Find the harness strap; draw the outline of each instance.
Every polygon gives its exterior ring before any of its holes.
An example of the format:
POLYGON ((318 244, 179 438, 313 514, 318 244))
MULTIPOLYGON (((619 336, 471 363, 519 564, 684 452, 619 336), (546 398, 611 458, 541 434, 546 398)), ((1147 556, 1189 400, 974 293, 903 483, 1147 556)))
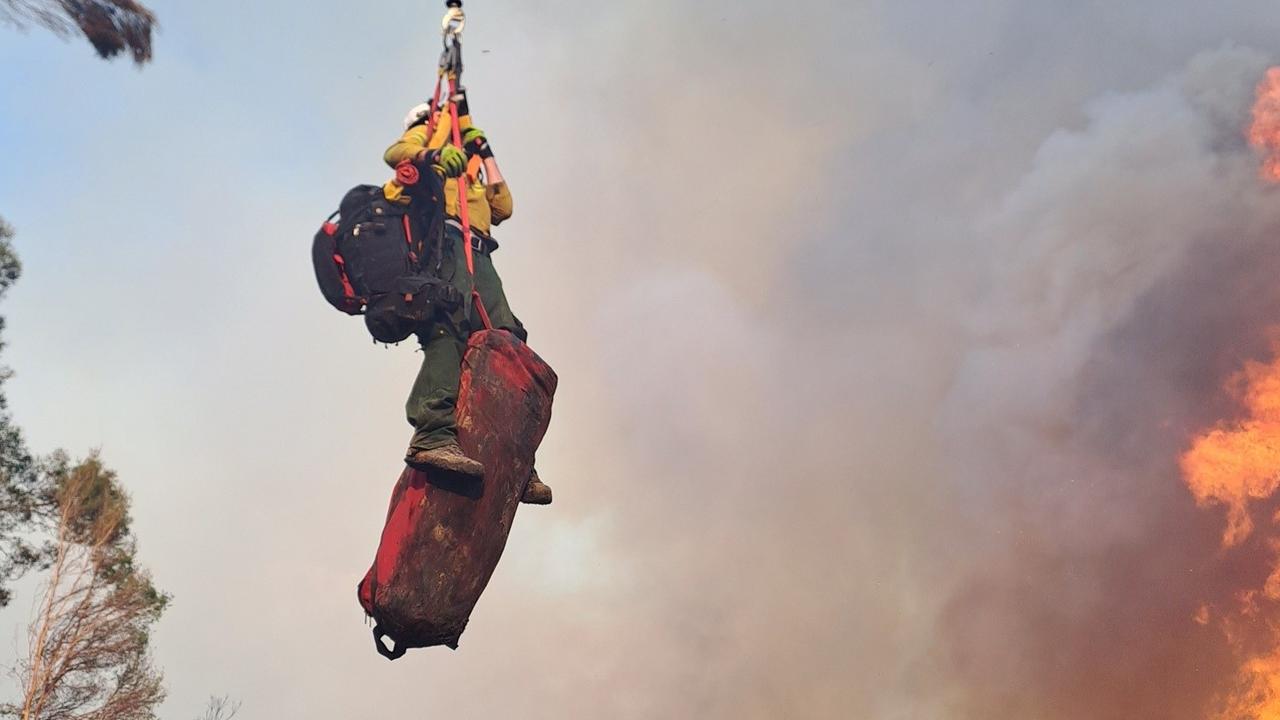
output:
MULTIPOLYGON (((493 329, 491 320, 485 308, 481 297, 474 283, 475 274, 471 227, 467 194, 468 186, 468 176, 464 174, 457 179, 459 212, 459 217, 462 227, 464 251, 468 270, 473 280, 472 299, 485 329, 489 330, 493 329)), ((453 144, 460 149, 463 147, 459 125, 457 103, 455 99, 457 92, 457 78, 450 76, 449 81, 449 106, 453 144)))
POLYGON ((419 262, 419 258, 414 247, 414 239, 408 213, 402 216, 403 227, 408 248, 409 258, 414 268, 416 268, 419 262))
POLYGON ((429 119, 428 121, 426 138, 429 142, 435 133, 437 122, 437 117, 436 113, 440 98, 443 79, 443 75, 439 75, 437 80, 431 104, 431 108, 428 114, 429 119))
MULTIPOLYGON (((498 241, 488 234, 472 226, 472 245, 473 251, 485 255, 490 255, 500 247, 498 241)), ((449 216, 445 221, 446 225, 455 229, 461 234, 462 228, 461 223, 449 216)))

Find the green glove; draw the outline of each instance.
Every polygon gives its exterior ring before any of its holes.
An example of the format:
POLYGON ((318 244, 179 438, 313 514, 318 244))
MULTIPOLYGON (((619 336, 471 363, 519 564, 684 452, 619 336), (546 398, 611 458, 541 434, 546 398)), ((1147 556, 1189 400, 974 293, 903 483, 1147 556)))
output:
POLYGON ((437 151, 432 159, 432 164, 438 166, 446 178, 456 178, 462 175, 466 170, 468 162, 467 155, 456 147, 451 145, 447 145, 437 151))
POLYGON ((462 143, 464 147, 469 155, 478 155, 483 159, 493 158, 493 154, 492 150, 483 131, 478 128, 473 127, 465 130, 462 136, 462 143))

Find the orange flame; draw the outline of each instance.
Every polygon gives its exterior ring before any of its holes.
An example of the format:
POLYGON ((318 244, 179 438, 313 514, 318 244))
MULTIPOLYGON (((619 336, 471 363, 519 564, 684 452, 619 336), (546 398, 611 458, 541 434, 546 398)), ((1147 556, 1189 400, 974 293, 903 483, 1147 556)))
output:
POLYGON ((1200 506, 1225 505, 1228 513, 1228 524, 1223 541, 1226 547, 1236 546, 1251 534, 1254 526, 1248 511, 1251 502, 1270 498, 1280 487, 1280 359, 1270 364, 1250 363, 1228 383, 1228 392, 1239 401, 1247 411, 1247 418, 1237 423, 1217 428, 1196 439, 1180 461, 1185 480, 1200 506))
MULTIPOLYGON (((1226 526, 1221 543, 1225 549, 1237 548, 1254 533, 1260 534, 1271 555, 1271 572, 1261 587, 1238 589, 1232 608, 1202 605, 1191 619, 1199 626, 1218 625, 1240 661, 1234 684, 1221 698, 1212 720, 1280 720, 1280 512, 1258 527, 1254 514, 1257 504, 1273 500, 1280 490, 1280 336, 1273 335, 1273 357, 1270 363, 1250 362, 1227 382, 1226 391, 1242 408, 1241 420, 1220 424, 1194 439, 1179 461, 1185 482, 1200 507, 1222 506, 1226 511, 1226 526)), ((1262 156, 1260 175, 1266 181, 1280 184, 1280 67, 1270 68, 1258 85, 1247 140, 1262 156)))
MULTIPOLYGON (((1234 687, 1225 695, 1213 720, 1280 720, 1280 627, 1269 614, 1275 612, 1280 596, 1280 514, 1259 531, 1251 512, 1255 504, 1272 498, 1280 489, 1280 341, 1272 342, 1276 359, 1269 363, 1250 362, 1227 382, 1226 390, 1244 410, 1241 420, 1221 424, 1196 438, 1179 461, 1185 481, 1200 506, 1225 506, 1227 525, 1222 541, 1224 548, 1234 548, 1256 532, 1268 532, 1266 539, 1272 553, 1272 572, 1261 588, 1243 589, 1236 596, 1238 606, 1230 613, 1212 612, 1208 606, 1202 606, 1193 619, 1200 625, 1208 625, 1214 616, 1221 616, 1220 624, 1230 644, 1242 659, 1234 687), (1246 652, 1246 645, 1257 649, 1260 639, 1269 650, 1246 652)), ((1280 71, 1273 77, 1280 83, 1280 71)))
POLYGON ((1264 656, 1254 658, 1246 662, 1241 669, 1237 686, 1220 711, 1214 715, 1214 720, 1280 720, 1280 650, 1264 656))
POLYGON ((1247 134, 1250 144, 1263 153, 1263 163, 1260 172, 1262 178, 1270 182, 1280 183, 1280 68, 1273 67, 1268 70, 1257 88, 1257 97, 1253 110, 1253 119, 1247 134))

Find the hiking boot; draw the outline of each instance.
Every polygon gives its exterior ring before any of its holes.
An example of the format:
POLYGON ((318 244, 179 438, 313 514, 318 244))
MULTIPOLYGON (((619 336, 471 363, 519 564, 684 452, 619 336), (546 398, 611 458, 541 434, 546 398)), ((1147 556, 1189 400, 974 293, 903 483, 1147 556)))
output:
POLYGON ((412 451, 406 459, 408 465, 416 469, 425 471, 436 469, 480 478, 484 473, 484 466, 479 462, 467 456, 455 441, 450 443, 433 449, 412 451))
POLYGON ((549 505, 552 501, 552 489, 540 480, 535 468, 532 472, 521 499, 522 503, 537 505, 549 505))

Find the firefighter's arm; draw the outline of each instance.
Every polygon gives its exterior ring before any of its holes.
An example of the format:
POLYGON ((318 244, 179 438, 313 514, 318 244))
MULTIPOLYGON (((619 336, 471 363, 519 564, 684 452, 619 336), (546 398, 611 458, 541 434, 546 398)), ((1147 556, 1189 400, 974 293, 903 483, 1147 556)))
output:
MULTIPOLYGON (((384 155, 384 161, 393 168, 406 161, 418 164, 428 160, 444 177, 451 178, 458 177, 466 170, 467 158, 464 152, 452 146, 433 145, 434 141, 442 135, 439 127, 431 143, 428 142, 426 126, 418 125, 407 130, 400 140, 387 149, 384 155)), ((447 127, 447 121, 443 125, 447 127)))
POLYGON ((408 129, 399 140, 388 148, 384 154, 384 161, 393 168, 405 161, 415 162, 421 160, 427 149, 426 126, 418 125, 408 129))
POLYGON ((498 166, 491 147, 483 131, 474 127, 468 127, 462 136, 463 145, 472 159, 472 164, 482 166, 487 180, 486 195, 492 214, 492 221, 495 226, 510 217, 513 211, 511 193, 498 166))
POLYGON ((507 183, 504 181, 486 186, 486 197, 491 208, 492 224, 496 226, 512 216, 513 210, 513 201, 507 183))

